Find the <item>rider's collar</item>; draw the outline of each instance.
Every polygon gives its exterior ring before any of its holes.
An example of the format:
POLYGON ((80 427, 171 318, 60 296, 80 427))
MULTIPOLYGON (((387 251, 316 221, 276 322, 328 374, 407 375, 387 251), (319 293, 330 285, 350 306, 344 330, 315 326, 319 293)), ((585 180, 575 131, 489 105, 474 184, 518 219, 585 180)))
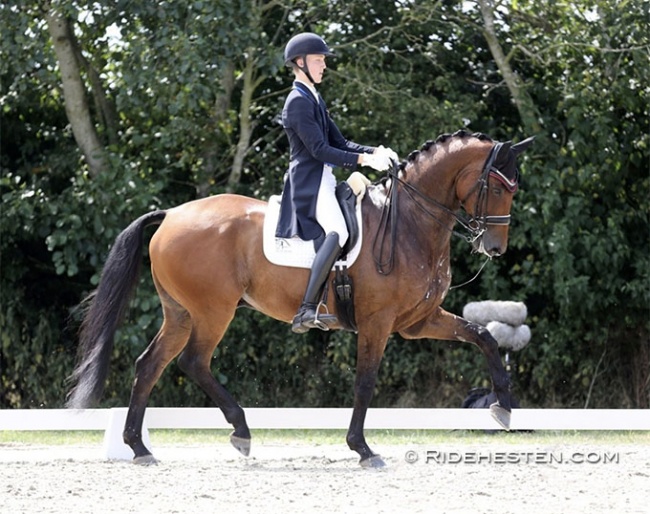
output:
POLYGON ((319 95, 315 87, 312 85, 302 80, 296 78, 295 83, 299 83, 304 86, 308 88, 308 89, 313 95, 317 102, 319 101, 319 95))

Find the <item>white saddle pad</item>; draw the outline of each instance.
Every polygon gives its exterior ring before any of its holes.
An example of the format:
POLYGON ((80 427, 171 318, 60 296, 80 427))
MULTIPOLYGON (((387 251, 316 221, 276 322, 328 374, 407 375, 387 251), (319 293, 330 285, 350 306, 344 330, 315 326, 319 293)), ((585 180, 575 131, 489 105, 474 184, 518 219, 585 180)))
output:
MULTIPOLYGON (((263 229, 263 248, 266 258, 272 263, 277 265, 310 269, 315 256, 313 241, 305 241, 297 237, 289 238, 279 238, 275 237, 280 208, 281 195, 270 196, 263 229)), ((361 202, 356 203, 356 213, 359 229, 359 236, 355 245, 344 259, 336 262, 333 266, 342 265, 351 266, 359 256, 362 240, 361 202)))

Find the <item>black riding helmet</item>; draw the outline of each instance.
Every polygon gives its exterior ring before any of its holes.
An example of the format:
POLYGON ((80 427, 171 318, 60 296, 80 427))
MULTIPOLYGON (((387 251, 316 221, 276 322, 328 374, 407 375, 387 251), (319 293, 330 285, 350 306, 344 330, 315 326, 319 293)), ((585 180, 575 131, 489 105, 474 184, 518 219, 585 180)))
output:
POLYGON ((313 79, 310 74, 306 66, 306 56, 312 54, 324 55, 328 57, 335 55, 321 37, 313 33, 308 32, 299 34, 291 38, 285 47, 284 56, 285 65, 289 66, 296 65, 296 59, 302 57, 304 62, 303 66, 298 68, 305 73, 311 82, 314 83, 313 79))

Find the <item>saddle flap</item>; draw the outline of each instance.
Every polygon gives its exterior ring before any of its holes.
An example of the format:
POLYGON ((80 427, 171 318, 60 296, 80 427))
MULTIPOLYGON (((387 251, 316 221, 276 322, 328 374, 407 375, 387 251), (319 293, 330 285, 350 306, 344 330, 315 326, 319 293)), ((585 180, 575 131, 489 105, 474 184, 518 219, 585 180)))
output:
POLYGON ((348 182, 346 181, 339 183, 336 187, 335 194, 343 215, 348 230, 349 236, 342 250, 342 254, 345 255, 354 247, 359 237, 359 224, 357 220, 356 213, 357 196, 348 182))

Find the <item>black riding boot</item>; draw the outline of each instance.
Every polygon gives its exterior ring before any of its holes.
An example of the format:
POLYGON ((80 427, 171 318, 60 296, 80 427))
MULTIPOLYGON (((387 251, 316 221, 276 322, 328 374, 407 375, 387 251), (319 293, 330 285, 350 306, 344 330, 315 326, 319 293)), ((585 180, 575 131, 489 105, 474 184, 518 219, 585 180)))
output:
POLYGON ((325 331, 329 330, 329 325, 334 323, 338 320, 334 315, 318 313, 318 307, 325 283, 335 262, 341 251, 338 239, 338 233, 330 232, 316 253, 312 266, 307 287, 302 304, 293 320, 292 331, 296 333, 304 333, 313 328, 318 328, 325 331))

